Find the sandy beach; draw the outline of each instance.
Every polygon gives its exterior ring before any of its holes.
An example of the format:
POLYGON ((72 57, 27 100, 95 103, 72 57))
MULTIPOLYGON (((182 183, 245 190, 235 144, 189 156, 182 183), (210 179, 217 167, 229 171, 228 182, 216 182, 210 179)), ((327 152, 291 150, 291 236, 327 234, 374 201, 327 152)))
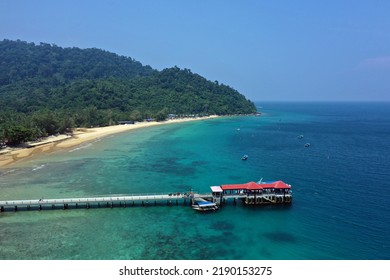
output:
POLYGON ((84 143, 92 141, 109 135, 147 127, 192 121, 196 121, 214 118, 218 116, 213 115, 213 116, 193 118, 185 118, 169 120, 161 122, 138 122, 134 124, 109 126, 96 128, 78 128, 73 131, 73 135, 67 135, 51 136, 38 142, 28 143, 29 147, 27 148, 8 148, 0 151, 0 168, 3 167, 9 166, 17 162, 31 158, 35 155, 42 153, 48 153, 61 150, 66 150, 84 143))

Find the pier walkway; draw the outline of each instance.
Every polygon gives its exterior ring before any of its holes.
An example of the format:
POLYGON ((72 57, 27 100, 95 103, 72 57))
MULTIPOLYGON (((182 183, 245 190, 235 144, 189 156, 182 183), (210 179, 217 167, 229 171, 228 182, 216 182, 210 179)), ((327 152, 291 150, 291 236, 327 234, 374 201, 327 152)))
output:
POLYGON ((218 205, 222 205, 231 200, 235 205, 237 201, 241 201, 247 204, 270 204, 291 203, 291 196, 275 195, 265 195, 249 196, 246 194, 225 194, 221 200, 215 200, 212 194, 201 194, 195 193, 191 194, 172 193, 174 194, 152 194, 130 195, 120 195, 104 196, 77 198, 38 199, 28 200, 16 200, 0 201, 0 212, 4 212, 26 210, 52 210, 57 209, 100 208, 109 208, 156 205, 191 205, 198 199, 203 199, 216 202, 218 205))
POLYGON ((163 205, 161 204, 172 205, 186 204, 195 205, 197 200, 207 200, 219 206, 221 206, 231 199, 235 205, 238 200, 248 205, 292 204, 292 197, 291 186, 286 184, 281 181, 277 181, 269 183, 259 183, 251 182, 244 184, 239 184, 216 186, 211 186, 211 193, 207 194, 200 194, 195 192, 185 193, 146 194, 130 195, 113 195, 77 198, 38 199, 28 200, 16 200, 0 201, 0 212, 24 210, 36 210, 90 208, 105 208, 124 207, 140 205, 144 206, 149 205, 163 205))
POLYGON ((122 195, 100 196, 95 197, 73 198, 44 199, 22 200, 16 200, 0 201, 0 208, 1 212, 5 211, 32 210, 58 209, 81 208, 96 208, 105 207, 109 208, 118 207, 123 207, 139 205, 146 206, 144 205, 153 204, 155 205, 163 203, 168 205, 172 205, 181 203, 185 205, 191 202, 192 199, 200 197, 205 199, 213 197, 209 194, 193 194, 171 193, 169 194, 151 194, 129 195, 122 195))

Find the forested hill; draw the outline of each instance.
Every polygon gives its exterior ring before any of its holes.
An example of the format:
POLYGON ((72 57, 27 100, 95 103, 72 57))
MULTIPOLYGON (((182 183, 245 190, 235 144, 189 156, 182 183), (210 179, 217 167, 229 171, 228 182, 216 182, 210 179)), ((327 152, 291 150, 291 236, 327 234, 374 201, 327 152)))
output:
POLYGON ((89 49, 71 48, 62 48, 52 44, 41 43, 38 45, 21 41, 4 40, 0 42, 0 85, 4 85, 13 83, 30 78, 49 78, 52 82, 61 83, 79 79, 98 79, 112 77, 131 79, 137 77, 151 75, 155 71, 149 66, 144 66, 139 62, 131 58, 121 56, 105 51, 94 48, 89 49))
POLYGON ((142 120, 146 118, 155 118, 162 121, 170 114, 198 114, 202 115, 213 114, 244 114, 256 112, 254 104, 237 91, 226 85, 209 81, 203 77, 188 70, 175 67, 158 71, 143 65, 133 59, 117 55, 106 51, 95 49, 64 48, 44 43, 37 45, 20 41, 2 40, 0 44, 0 142, 15 144, 53 134, 66 132, 75 127, 103 126, 115 124, 122 120, 142 120))

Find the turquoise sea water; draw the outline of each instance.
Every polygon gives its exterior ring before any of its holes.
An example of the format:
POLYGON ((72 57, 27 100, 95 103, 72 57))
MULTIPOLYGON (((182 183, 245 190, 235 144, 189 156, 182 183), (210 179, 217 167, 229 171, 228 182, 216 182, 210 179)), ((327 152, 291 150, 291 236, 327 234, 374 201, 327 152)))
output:
POLYGON ((227 205, 215 213, 202 214, 194 211, 188 206, 153 206, 128 208, 6 212, 0 214, 0 259, 390 259, 390 103, 260 103, 258 109, 264 113, 261 117, 229 117, 203 121, 154 127, 111 136, 67 151, 44 155, 0 171, 0 199, 14 199, 72 197, 107 194, 164 192, 209 191, 209 186, 263 180, 282 180, 293 186, 294 200, 292 207, 250 207, 243 205, 227 205), (244 153, 250 155, 247 161, 239 160, 244 153), (312 143, 308 149, 303 146, 306 142, 312 143), (297 139, 302 133, 305 138, 297 139))

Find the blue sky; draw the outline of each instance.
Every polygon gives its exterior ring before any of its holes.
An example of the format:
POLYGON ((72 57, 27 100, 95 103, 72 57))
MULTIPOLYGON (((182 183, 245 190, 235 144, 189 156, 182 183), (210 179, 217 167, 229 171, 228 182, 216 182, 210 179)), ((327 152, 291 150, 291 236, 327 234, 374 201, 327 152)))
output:
POLYGON ((94 1, 88 0, 44 1, 0 0, 0 39, 19 39, 24 41, 53 43, 63 47, 98 48, 128 56, 159 70, 176 65, 181 68, 187 68, 213 81, 217 80, 236 89, 250 99, 256 101, 272 100, 281 101, 338 101, 351 100, 390 101, 390 1, 361 0, 349 1, 299 1, 259 0, 255 1, 181 0, 94 1))

